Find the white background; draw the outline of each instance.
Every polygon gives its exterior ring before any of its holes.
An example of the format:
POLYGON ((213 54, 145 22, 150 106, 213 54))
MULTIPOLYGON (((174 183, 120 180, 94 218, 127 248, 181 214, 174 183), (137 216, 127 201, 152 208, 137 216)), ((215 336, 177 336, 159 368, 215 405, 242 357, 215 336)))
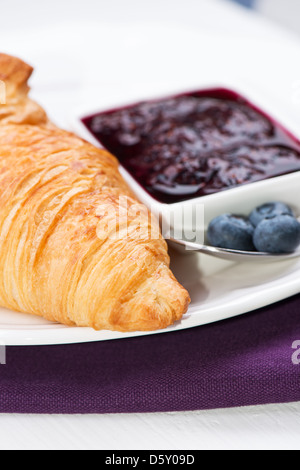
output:
MULTIPOLYGON (((62 1, 18 0, 0 1, 1 20, 0 39, 1 48, 5 46, 4 52, 18 53, 34 62, 39 58, 39 76, 35 75, 33 91, 57 122, 65 123, 65 108, 72 109, 75 89, 79 91, 82 100, 85 94, 81 88, 83 77, 86 85, 95 85, 94 80, 75 61, 76 55, 73 47, 72 54, 64 57, 64 49, 68 44, 67 30, 60 25, 71 24, 78 29, 77 41, 84 43, 84 29, 79 26, 88 21, 98 21, 102 24, 126 25, 135 24, 141 27, 141 36, 144 23, 172 24, 180 36, 194 31, 205 30, 215 37, 231 37, 233 47, 242 39, 266 47, 267 42, 271 51, 273 41, 277 46, 282 40, 288 40, 291 49, 295 48, 295 61, 299 61, 300 40, 294 32, 298 29, 294 19, 300 15, 287 16, 287 6, 298 7, 292 0, 262 0, 259 8, 263 13, 280 21, 281 15, 285 25, 290 25, 290 31, 282 31, 268 22, 224 0, 108 0, 62 1), (55 51, 62 41, 61 54, 57 55, 50 50, 55 51), (49 27, 54 33, 49 43, 49 27), (65 93, 66 82, 71 92, 65 93), (45 63, 53 65, 53 69, 45 67, 45 63), (42 33, 48 31, 47 41, 42 33)), ((221 410, 201 411, 185 413, 169 413, 77 416, 17 415, 0 415, 0 449, 78 449, 82 450, 97 449, 171 449, 300 449, 300 403, 221 410)), ((279 62, 277 67, 270 65, 268 84, 276 90, 283 82, 289 86, 285 102, 293 111, 295 118, 299 118, 300 103, 292 88, 300 82, 300 75, 295 68, 290 80, 285 74, 284 63, 279 62)), ((89 50, 85 51, 88 59, 100 66, 95 69, 105 75, 105 66, 100 63, 112 39, 108 35, 106 44, 100 43, 92 47, 100 53, 88 58, 89 50)), ((247 75, 247 59, 242 55, 238 58, 243 64, 241 74, 247 75)), ((191 60, 201 61, 201 47, 205 48, 204 43, 191 60)), ((210 64, 201 62, 205 74, 210 64)), ((123 68, 121 74, 131 73, 123 68)))
POLYGON ((299 34, 300 34, 300 4, 299 0, 256 0, 257 10, 262 14, 278 23, 280 25, 282 25, 299 34))

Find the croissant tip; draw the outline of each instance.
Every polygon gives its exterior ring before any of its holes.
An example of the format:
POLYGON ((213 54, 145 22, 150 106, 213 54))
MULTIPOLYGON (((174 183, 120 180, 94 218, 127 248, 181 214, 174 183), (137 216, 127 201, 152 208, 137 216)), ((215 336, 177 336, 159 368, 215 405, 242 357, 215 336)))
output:
POLYGON ((156 274, 146 280, 137 292, 131 298, 128 302, 116 306, 110 318, 110 324, 114 324, 115 329, 121 331, 148 331, 161 330, 173 325, 181 320, 183 316, 187 311, 191 300, 189 294, 185 288, 179 284, 167 266, 163 264, 157 268, 156 274))
POLYGON ((33 67, 28 64, 21 59, 17 57, 11 56, 4 53, 0 53, 0 80, 4 82, 8 86, 6 87, 11 87, 16 90, 17 88, 20 92, 23 88, 26 93, 29 90, 28 81, 33 72, 33 67))

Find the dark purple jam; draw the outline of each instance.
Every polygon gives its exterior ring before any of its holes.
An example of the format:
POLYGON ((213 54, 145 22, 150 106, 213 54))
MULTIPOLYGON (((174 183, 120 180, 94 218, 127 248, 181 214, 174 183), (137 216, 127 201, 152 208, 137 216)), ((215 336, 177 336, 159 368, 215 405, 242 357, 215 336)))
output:
POLYGON ((83 123, 98 140, 101 145, 117 157, 124 168, 156 199, 165 203, 172 203, 208 195, 245 184, 289 173, 300 170, 300 143, 287 132, 240 96, 228 90, 217 89, 208 91, 185 94, 159 100, 143 102, 124 108, 112 110, 83 119, 83 123))

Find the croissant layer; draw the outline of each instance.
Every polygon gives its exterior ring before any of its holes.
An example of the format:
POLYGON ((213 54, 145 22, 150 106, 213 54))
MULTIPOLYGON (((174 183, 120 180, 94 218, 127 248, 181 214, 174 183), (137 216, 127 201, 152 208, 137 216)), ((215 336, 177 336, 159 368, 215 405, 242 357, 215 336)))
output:
POLYGON ((188 307, 190 300, 188 292, 177 282, 169 267, 170 261, 167 250, 167 245, 161 234, 157 223, 146 208, 140 204, 120 174, 116 158, 104 150, 98 148, 67 131, 60 129, 50 122, 44 110, 28 97, 28 81, 33 69, 19 59, 0 53, 0 79, 6 88, 6 103, 0 107, 0 305, 9 309, 41 316, 49 320, 69 325, 121 331, 152 330, 164 328, 181 319, 188 307))

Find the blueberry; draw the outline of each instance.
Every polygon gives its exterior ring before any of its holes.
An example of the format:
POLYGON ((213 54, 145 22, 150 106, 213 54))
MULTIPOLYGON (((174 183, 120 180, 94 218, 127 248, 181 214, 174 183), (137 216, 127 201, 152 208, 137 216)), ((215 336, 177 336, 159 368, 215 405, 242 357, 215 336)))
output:
POLYGON ((278 215, 280 216, 265 219, 259 223, 255 230, 253 238, 254 244, 258 251, 277 254, 282 253, 290 253, 296 250, 300 243, 300 224, 297 219, 289 215, 278 215))
POLYGON ((273 217, 281 215, 287 215, 294 216, 293 212, 291 208, 285 204, 281 202, 270 202, 259 206, 252 211, 249 217, 249 219, 253 226, 255 227, 264 219, 273 217))
POLYGON ((254 251, 253 238, 254 228, 247 218, 238 215, 228 214, 224 214, 213 219, 209 225, 207 235, 210 244, 214 246, 228 249, 246 251, 254 251))

